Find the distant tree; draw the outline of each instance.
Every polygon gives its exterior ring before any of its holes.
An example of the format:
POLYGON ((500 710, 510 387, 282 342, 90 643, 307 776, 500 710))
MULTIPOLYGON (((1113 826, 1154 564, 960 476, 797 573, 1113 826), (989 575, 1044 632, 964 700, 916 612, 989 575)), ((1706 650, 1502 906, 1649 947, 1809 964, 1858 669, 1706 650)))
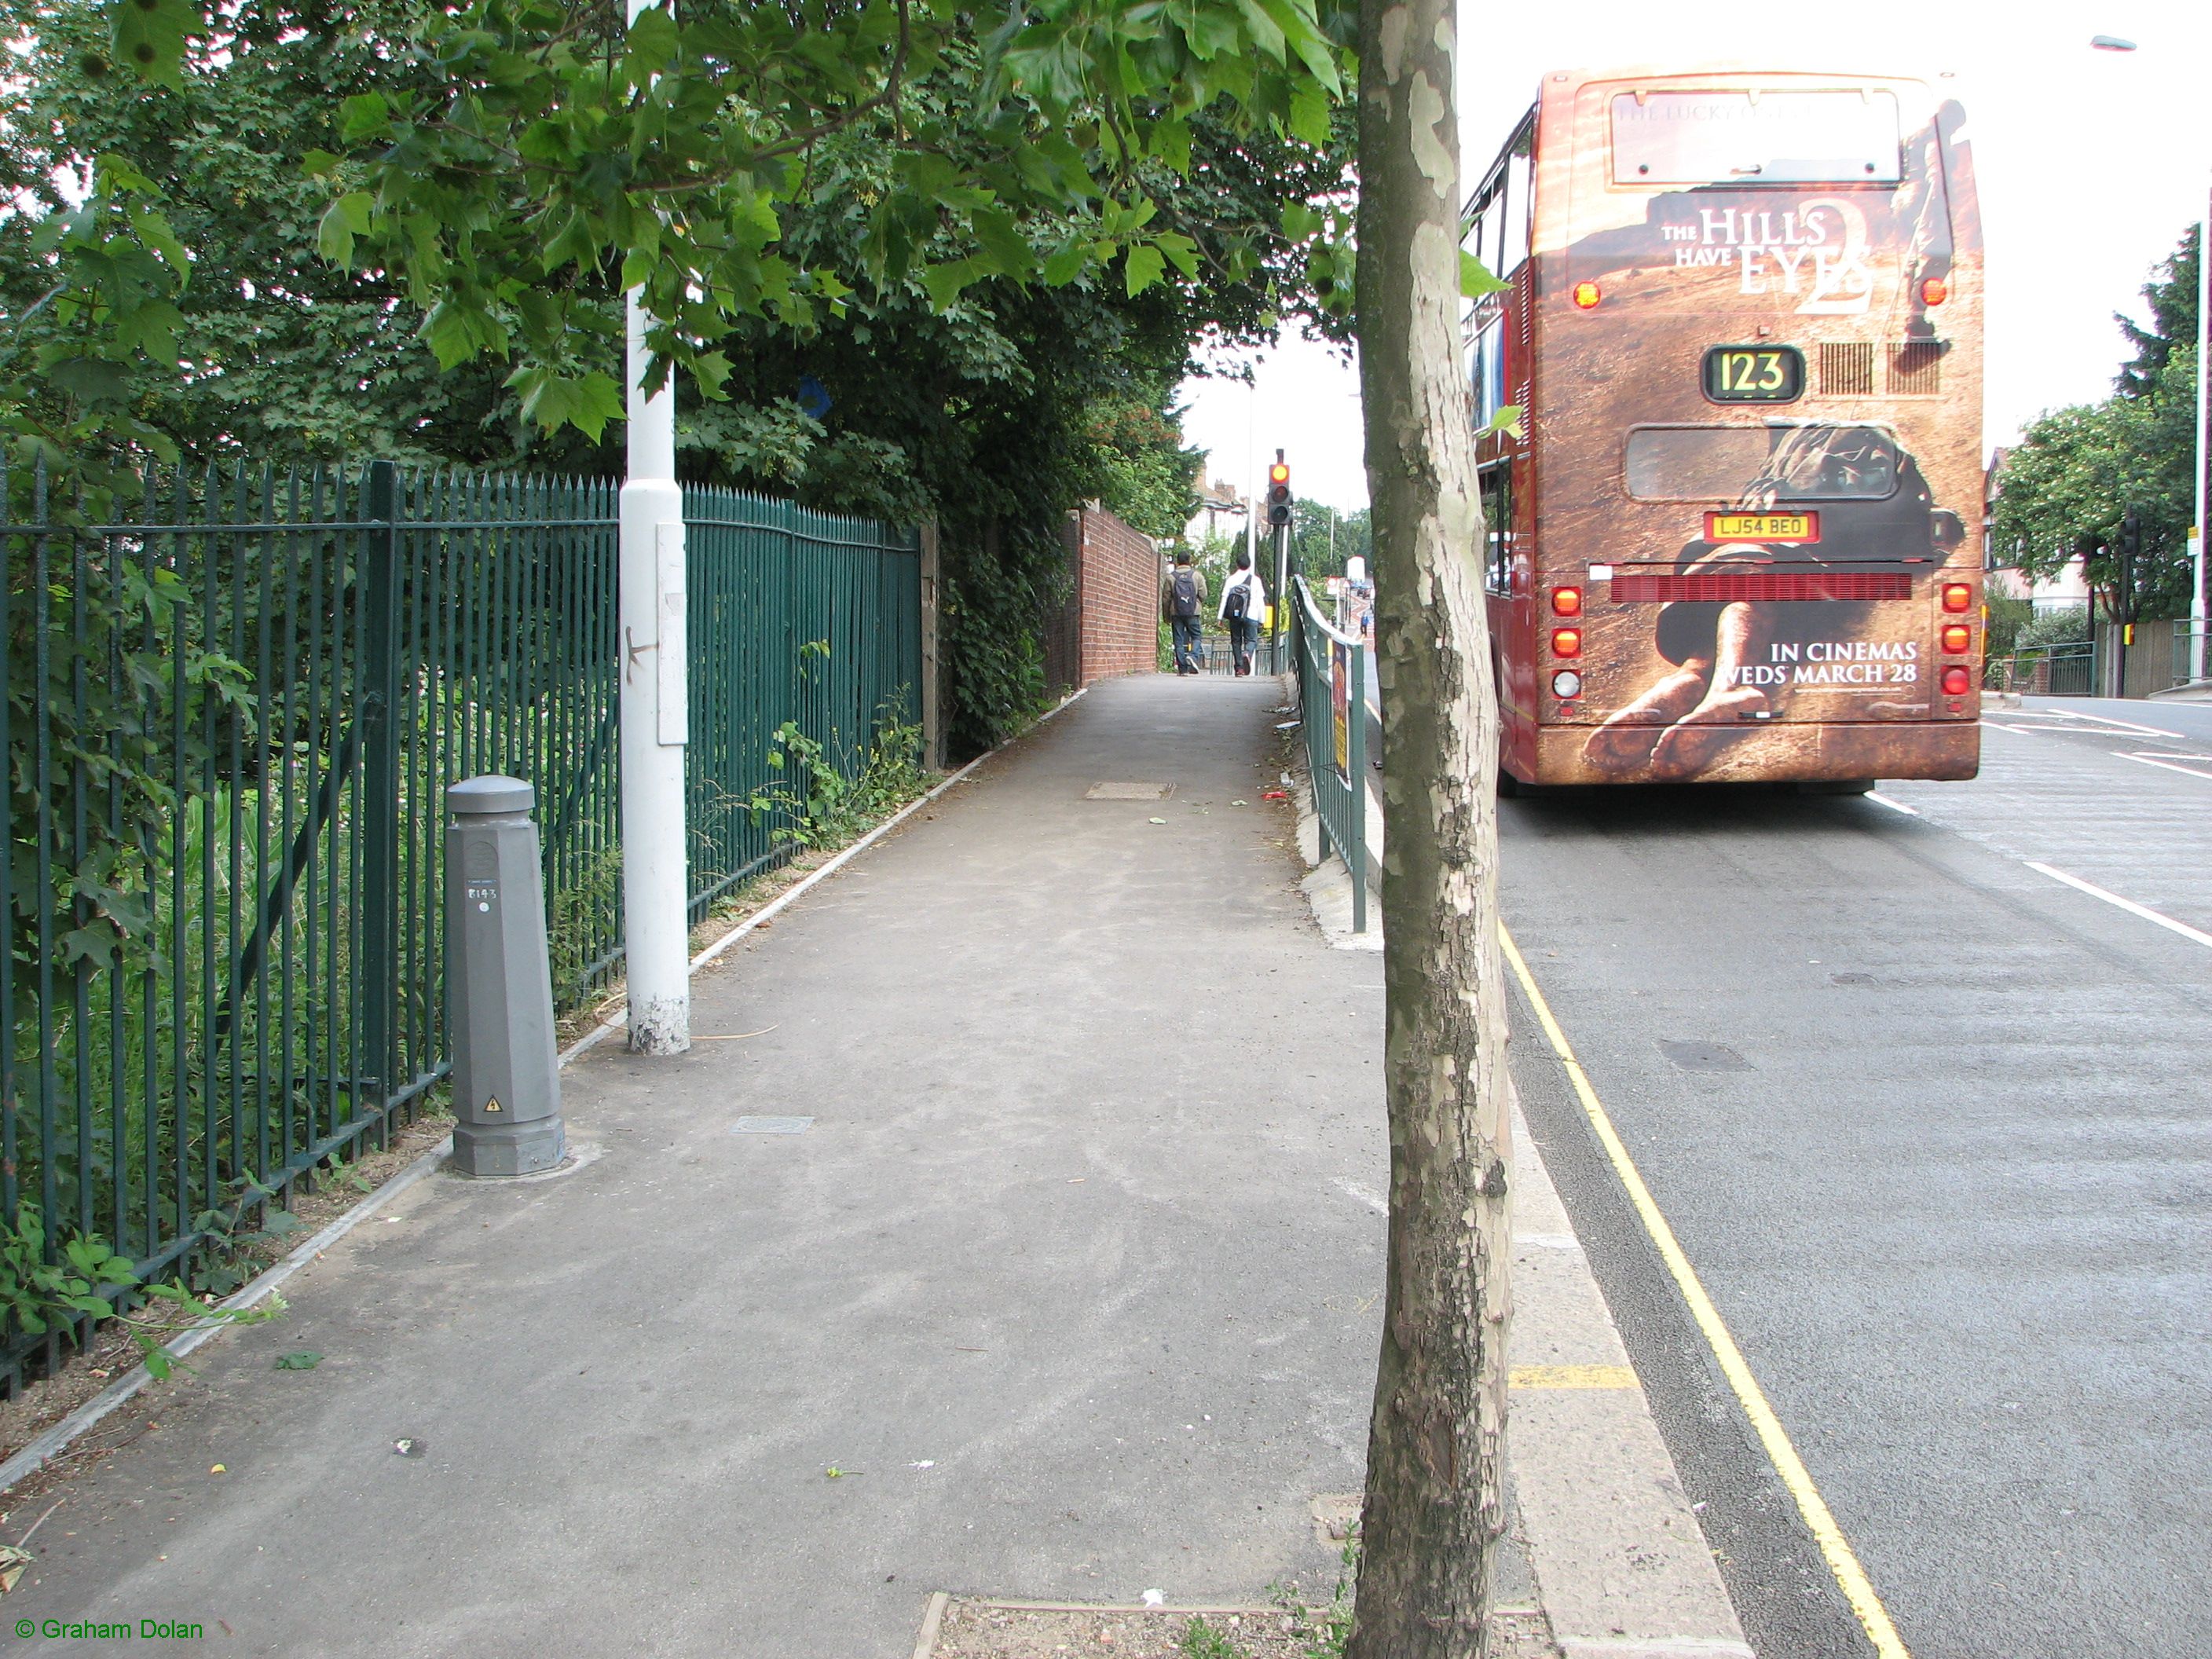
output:
POLYGON ((2199 224, 2188 227, 2174 252, 2155 268, 2152 280, 2142 290, 2152 317, 2148 329, 2121 313, 2114 319, 2137 355, 2118 374, 2116 386, 2122 396, 2150 396, 2174 346, 2195 341, 2197 328, 2201 251, 2199 224))
POLYGON ((1296 567, 1312 582, 1345 572, 1347 558, 1357 555, 1372 563, 1372 538, 1367 507, 1346 514, 1328 504, 1302 497, 1294 501, 1292 541, 1296 567))
POLYGON ((2144 291, 2153 319, 2148 329, 2120 319, 2136 355, 2118 374, 2114 393, 2100 404, 2057 410, 2033 423, 1999 473, 1991 527, 1993 552, 2033 579, 2049 578, 2077 561, 2109 613, 2119 608, 2146 618, 2188 613, 2191 574, 2185 532, 2192 520, 2195 432, 2197 237, 2193 226, 2144 291), (2125 514, 2136 510, 2143 538, 2130 597, 2117 592, 2121 574, 2116 549, 2125 514))

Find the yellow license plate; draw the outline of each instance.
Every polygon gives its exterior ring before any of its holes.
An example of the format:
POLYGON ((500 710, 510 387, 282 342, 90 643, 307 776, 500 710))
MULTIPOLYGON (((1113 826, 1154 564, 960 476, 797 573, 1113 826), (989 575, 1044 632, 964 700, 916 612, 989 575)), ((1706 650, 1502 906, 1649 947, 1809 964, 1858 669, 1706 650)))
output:
POLYGON ((1712 542, 1742 541, 1817 543, 1820 539, 1819 514, 1811 513, 1782 514, 1712 513, 1706 514, 1706 539, 1712 542))

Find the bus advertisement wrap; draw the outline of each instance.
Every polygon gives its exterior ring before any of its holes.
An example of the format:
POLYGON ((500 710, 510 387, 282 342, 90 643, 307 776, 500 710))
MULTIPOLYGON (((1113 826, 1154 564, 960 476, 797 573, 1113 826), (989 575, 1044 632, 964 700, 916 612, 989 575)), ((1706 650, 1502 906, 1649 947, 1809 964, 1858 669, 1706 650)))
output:
MULTIPOLYGON (((1504 339, 1504 366, 1474 365, 1529 410, 1525 438, 1486 436, 1480 453, 1493 540, 1487 561, 1509 771, 1532 782, 1630 782, 1971 775, 1978 760, 1979 573, 1970 544, 1980 517, 1980 257, 1972 178, 1960 110, 1910 80, 1728 72, 1552 76, 1522 141, 1532 153, 1528 270, 1469 319, 1470 340, 1504 339)), ((1477 192, 1474 237, 1495 204, 1477 192)))

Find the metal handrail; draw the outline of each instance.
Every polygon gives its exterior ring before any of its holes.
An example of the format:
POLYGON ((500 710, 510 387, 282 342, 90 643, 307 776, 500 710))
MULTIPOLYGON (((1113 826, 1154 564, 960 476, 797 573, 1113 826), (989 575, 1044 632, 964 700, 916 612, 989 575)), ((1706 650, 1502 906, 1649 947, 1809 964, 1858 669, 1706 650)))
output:
POLYGON ((1365 650, 1360 639, 1334 626, 1321 612, 1303 575, 1292 577, 1291 624, 1297 668, 1302 735, 1320 832, 1319 855, 1325 859, 1333 848, 1342 855, 1352 881, 1354 933, 1366 931, 1368 860, 1365 842, 1365 650), (1334 670, 1339 652, 1345 659, 1344 739, 1338 748, 1334 670))

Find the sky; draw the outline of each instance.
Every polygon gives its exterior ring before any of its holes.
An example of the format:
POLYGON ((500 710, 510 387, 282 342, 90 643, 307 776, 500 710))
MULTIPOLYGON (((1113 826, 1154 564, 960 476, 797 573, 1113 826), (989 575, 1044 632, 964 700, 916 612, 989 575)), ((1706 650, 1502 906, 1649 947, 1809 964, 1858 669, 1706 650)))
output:
MULTIPOLYGON (((2112 317, 2118 310, 2142 317, 2141 287, 2204 208, 2212 179, 2212 93, 2201 78, 2212 57, 2212 6, 2206 0, 1955 1, 1948 5, 1744 3, 1744 0, 1578 0, 1570 6, 1504 0, 1462 0, 1460 80, 1463 170, 1486 167, 1549 70, 1584 67, 1657 66, 1771 56, 1777 66, 1928 75, 1950 70, 1967 112, 1982 198, 1987 268, 1985 447, 2008 442, 2042 410, 2101 398, 2129 351, 2112 317), (2135 41, 2131 54, 2093 51, 2094 33, 2135 41), (1876 26, 1909 15, 1915 33, 1885 35, 1876 26)), ((1355 368, 1328 347, 1286 335, 1280 348, 1257 359, 1255 391, 1225 379, 1194 379, 1185 385, 1187 441, 1211 454, 1206 474, 1237 483, 1249 496, 1277 447, 1285 449, 1297 494, 1350 510, 1366 501, 1355 368)))

